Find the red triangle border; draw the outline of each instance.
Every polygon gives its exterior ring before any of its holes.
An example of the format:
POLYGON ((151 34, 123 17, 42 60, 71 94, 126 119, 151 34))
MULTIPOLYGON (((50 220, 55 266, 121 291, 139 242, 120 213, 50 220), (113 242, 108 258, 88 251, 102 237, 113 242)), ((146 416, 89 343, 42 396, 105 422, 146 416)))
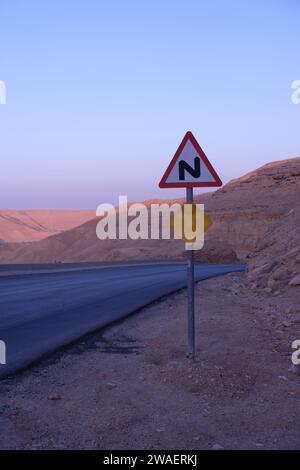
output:
POLYGON ((185 135, 178 148, 168 167, 165 172, 159 184, 159 188, 168 188, 191 187, 217 187, 222 186, 222 182, 215 170, 202 149, 197 141, 191 131, 187 131, 185 135), (193 145, 215 180, 211 182, 183 182, 167 183, 166 181, 172 169, 176 163, 182 152, 182 151, 189 139, 193 145))

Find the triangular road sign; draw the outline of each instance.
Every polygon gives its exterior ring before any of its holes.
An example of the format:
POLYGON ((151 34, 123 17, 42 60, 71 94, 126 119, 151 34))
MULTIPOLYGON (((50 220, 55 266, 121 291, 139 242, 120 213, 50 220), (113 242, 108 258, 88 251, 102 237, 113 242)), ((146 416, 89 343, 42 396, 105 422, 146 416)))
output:
POLYGON ((209 187, 222 186, 222 182, 192 133, 189 130, 185 135, 175 154, 161 180, 158 187, 164 188, 187 187, 209 187))

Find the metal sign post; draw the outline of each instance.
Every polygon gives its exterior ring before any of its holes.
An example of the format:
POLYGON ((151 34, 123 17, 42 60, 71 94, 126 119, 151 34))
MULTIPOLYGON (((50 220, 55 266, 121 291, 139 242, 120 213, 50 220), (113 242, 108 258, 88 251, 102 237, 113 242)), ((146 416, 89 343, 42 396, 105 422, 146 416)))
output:
MULTIPOLYGON (((159 184, 159 188, 186 188, 186 200, 187 204, 193 204, 193 187, 217 187, 222 186, 222 182, 215 170, 192 133, 189 130, 185 135, 163 176, 159 184)), ((194 309, 195 305, 194 296, 194 250, 187 250, 187 287, 188 309, 188 345, 187 356, 194 359, 195 355, 195 326, 194 309)))
MULTIPOLYGON (((195 356, 195 322, 194 309, 195 305, 194 284, 194 250, 187 250, 187 285, 188 307, 188 347, 187 356, 193 360, 195 356)), ((189 186, 186 190, 186 202, 189 204, 193 204, 193 188, 189 186)))

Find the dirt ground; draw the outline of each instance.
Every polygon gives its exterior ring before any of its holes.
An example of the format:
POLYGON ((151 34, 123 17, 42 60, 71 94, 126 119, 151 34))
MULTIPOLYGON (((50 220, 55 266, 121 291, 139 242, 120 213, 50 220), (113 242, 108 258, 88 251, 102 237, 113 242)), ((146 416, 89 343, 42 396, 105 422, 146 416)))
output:
POLYGON ((292 341, 300 338, 300 299, 298 287, 276 294, 247 290, 240 286, 244 275, 231 274, 202 282, 197 285, 196 316, 197 356, 194 362, 185 357, 186 341, 186 294, 184 290, 155 303, 120 323, 94 334, 25 372, 0 383, 0 449, 258 449, 300 449, 300 367, 291 363, 292 341))

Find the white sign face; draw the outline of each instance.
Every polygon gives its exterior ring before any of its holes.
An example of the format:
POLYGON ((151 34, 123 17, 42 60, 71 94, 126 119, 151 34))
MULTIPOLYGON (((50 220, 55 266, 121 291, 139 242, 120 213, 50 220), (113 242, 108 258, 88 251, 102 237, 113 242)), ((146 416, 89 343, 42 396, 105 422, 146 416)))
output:
POLYGON ((191 132, 187 132, 175 154, 160 183, 159 186, 163 188, 172 187, 200 187, 221 186, 222 182, 193 135, 191 132))

